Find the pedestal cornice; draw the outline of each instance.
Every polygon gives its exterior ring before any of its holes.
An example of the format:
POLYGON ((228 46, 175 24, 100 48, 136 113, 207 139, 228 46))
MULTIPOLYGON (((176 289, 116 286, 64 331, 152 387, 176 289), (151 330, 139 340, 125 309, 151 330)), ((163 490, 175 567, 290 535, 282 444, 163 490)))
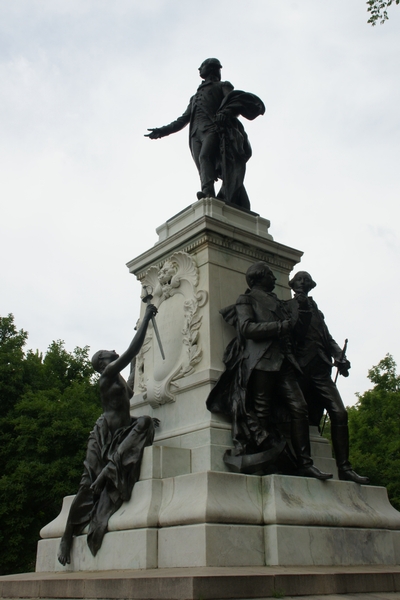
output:
POLYGON ((260 217, 254 213, 249 213, 235 209, 216 199, 208 198, 200 201, 186 209, 156 229, 160 238, 153 247, 127 263, 130 272, 135 274, 140 280, 149 265, 160 264, 174 251, 180 250, 190 253, 197 251, 203 246, 208 244, 222 249, 226 252, 256 260, 267 260, 270 265, 289 271, 299 262, 303 252, 275 242, 268 232, 269 221, 260 217))

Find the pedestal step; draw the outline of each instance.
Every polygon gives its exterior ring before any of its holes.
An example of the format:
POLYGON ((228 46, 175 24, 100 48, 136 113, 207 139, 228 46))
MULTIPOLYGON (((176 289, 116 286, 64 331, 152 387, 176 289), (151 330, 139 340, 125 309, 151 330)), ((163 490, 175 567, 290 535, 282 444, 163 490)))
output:
MULTIPOLYGON (((229 600, 257 599, 274 597, 311 596, 318 600, 327 595, 348 594, 374 594, 374 600, 377 594, 386 594, 386 600, 394 600, 395 594, 400 594, 400 567, 319 567, 307 568, 259 567, 237 567, 233 568, 204 568, 162 569, 131 571, 112 571, 93 573, 30 573, 0 577, 0 598, 85 599, 121 598, 136 600, 229 600)), ((340 597, 347 600, 345 595, 340 597)))

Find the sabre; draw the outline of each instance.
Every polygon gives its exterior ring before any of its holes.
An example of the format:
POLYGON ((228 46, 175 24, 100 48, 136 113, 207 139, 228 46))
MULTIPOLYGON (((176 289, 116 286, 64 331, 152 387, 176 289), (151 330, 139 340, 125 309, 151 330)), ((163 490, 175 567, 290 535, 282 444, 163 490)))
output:
MULTIPOLYGON (((345 342, 341 353, 340 360, 341 361, 343 361, 345 357, 346 352, 347 348, 348 340, 346 337, 345 342)), ((339 372, 339 367, 337 367, 336 375, 335 376, 334 383, 336 384, 338 378, 339 372)), ((347 373, 348 375, 348 372, 347 373)))
MULTIPOLYGON (((162 345, 157 324, 154 316, 151 317, 151 318, 154 330, 159 347, 162 358, 165 360, 165 356, 162 345)), ((152 292, 153 291, 151 286, 143 286, 143 290, 145 294, 145 295, 142 299, 143 303, 150 304, 152 297, 153 299, 152 292)))
MULTIPOLYGON (((348 340, 346 337, 344 344, 340 357, 340 362, 341 360, 342 362, 345 357, 346 352, 347 348, 348 340)), ((321 431, 321 436, 322 436, 325 426, 328 414, 327 411, 325 414, 323 423, 321 431)), ((334 383, 336 384, 339 374, 339 367, 337 367, 336 375, 335 376, 334 383)))

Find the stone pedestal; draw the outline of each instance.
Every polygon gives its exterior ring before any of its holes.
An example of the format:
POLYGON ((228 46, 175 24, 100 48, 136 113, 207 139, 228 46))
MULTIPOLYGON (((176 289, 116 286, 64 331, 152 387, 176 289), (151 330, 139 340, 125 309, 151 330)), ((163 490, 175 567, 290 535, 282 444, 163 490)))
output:
POLYGON ((289 298, 288 278, 291 270, 300 259, 301 252, 276 243, 268 232, 269 222, 254 214, 239 210, 215 199, 206 198, 186 209, 157 229, 159 239, 155 246, 128 264, 130 270, 152 294, 158 310, 157 320, 166 358, 162 359, 151 325, 136 363, 135 392, 131 405, 134 415, 148 414, 161 420, 154 446, 145 450, 140 481, 135 485, 131 500, 111 517, 103 545, 94 559, 88 551, 85 533, 74 541, 71 566, 63 567, 56 560, 57 546, 64 530, 71 498, 65 499, 61 515, 41 531, 36 571, 138 569, 186 567, 223 567, 277 565, 400 565, 400 514, 389 503, 385 489, 338 481, 329 443, 311 427, 312 455, 318 468, 335 473, 335 479, 324 482, 300 477, 240 475, 228 472, 223 460, 224 451, 232 446, 230 424, 226 418, 208 412, 204 401, 223 370, 222 356, 226 346, 236 333, 219 315, 219 310, 233 303, 246 287, 244 273, 253 262, 264 259, 270 265, 277 279, 276 292, 282 299, 289 298))
POLYGON ((129 269, 143 285, 152 286, 153 302, 158 308, 157 322, 166 357, 163 362, 150 326, 148 337, 136 362, 135 395, 131 404, 134 415, 149 414, 161 419, 161 427, 157 432, 156 443, 192 449, 192 471, 227 470, 221 458, 225 450, 231 446, 230 422, 223 417, 209 413, 205 405, 206 398, 224 368, 222 357, 226 346, 235 334, 234 328, 227 325, 219 313, 220 309, 234 303, 239 295, 246 289, 245 273, 252 263, 261 260, 269 263, 277 279, 276 292, 281 298, 290 299, 288 277, 295 264, 299 262, 302 253, 274 241, 268 231, 270 222, 253 213, 236 209, 217 199, 206 198, 187 208, 157 229, 159 240, 152 248, 128 263, 129 269))

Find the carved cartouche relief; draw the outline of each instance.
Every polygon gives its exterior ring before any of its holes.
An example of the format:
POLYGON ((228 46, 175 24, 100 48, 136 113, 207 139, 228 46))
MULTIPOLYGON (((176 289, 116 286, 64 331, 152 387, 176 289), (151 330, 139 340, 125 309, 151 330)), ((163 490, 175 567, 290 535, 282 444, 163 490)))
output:
POLYGON ((185 252, 176 252, 159 267, 154 266, 148 269, 141 281, 144 288, 153 295, 151 302, 159 309, 156 318, 165 355, 165 361, 162 358, 151 323, 146 338, 136 362, 137 382, 136 393, 142 393, 145 400, 153 407, 175 400, 174 393, 177 389, 179 380, 192 373, 202 357, 202 350, 199 341, 199 334, 202 318, 198 310, 207 302, 207 292, 198 290, 198 268, 193 258, 185 252))

